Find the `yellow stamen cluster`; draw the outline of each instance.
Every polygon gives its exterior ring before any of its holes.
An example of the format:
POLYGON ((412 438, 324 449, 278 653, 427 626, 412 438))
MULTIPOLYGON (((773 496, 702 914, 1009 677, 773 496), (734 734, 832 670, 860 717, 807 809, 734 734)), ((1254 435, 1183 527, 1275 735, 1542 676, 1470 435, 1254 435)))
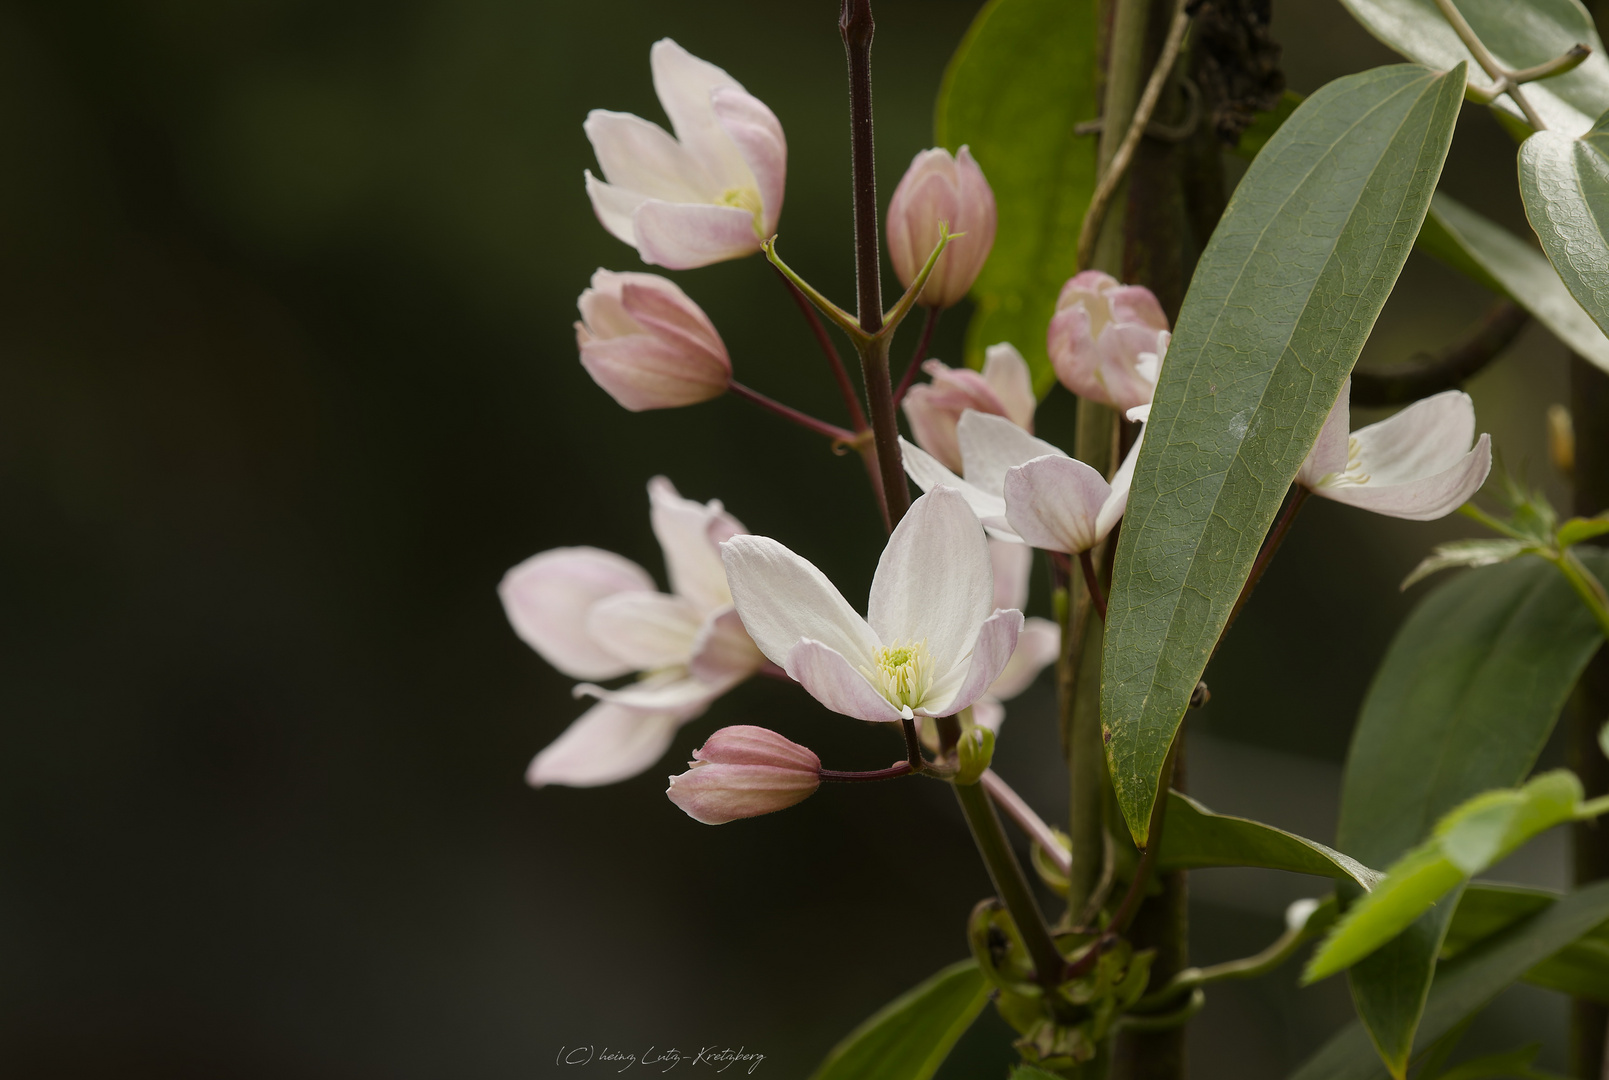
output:
POLYGON ((724 191, 719 200, 720 205, 730 206, 746 210, 752 215, 755 232, 760 236, 762 207, 760 194, 754 188, 731 188, 724 191))
POLYGON ((1363 471, 1359 444, 1356 436, 1348 436, 1348 456, 1346 466, 1342 471, 1326 475, 1320 482, 1320 486, 1330 487, 1363 485, 1370 482, 1371 476, 1363 471))
POLYGON ((923 701, 932 682, 933 662, 925 641, 919 642, 898 642, 878 650, 874 656, 874 667, 861 670, 890 703, 906 707, 915 707, 923 701))

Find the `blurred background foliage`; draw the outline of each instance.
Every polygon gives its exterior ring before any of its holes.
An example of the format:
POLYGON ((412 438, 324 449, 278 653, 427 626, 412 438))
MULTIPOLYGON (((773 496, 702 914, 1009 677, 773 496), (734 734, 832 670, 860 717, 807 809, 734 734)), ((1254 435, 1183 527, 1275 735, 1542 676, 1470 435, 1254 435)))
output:
MULTIPOLYGON (((672 413, 626 415, 575 362, 574 301, 594 268, 637 269, 635 254, 595 224, 580 185, 592 157, 579 123, 592 106, 661 118, 645 63, 650 42, 666 34, 728 70, 775 110, 788 132, 791 166, 780 244, 791 264, 834 297, 852 296, 845 84, 833 3, 610 0, 38 0, 0 4, 0 310, 0 1051, 12 1076, 524 1076, 551 1071, 560 1046, 744 1046, 767 1055, 759 1075, 802 1078, 851 1025, 964 950, 963 919, 988 886, 948 792, 920 781, 829 790, 788 813, 714 830, 693 824, 663 799, 663 777, 715 726, 761 721, 811 745, 835 768, 877 767, 899 755, 894 735, 839 719, 778 684, 746 685, 685 731, 662 768, 609 790, 526 789, 522 768, 582 707, 506 626, 493 589, 506 567, 552 545, 594 543, 662 572, 642 485, 659 472, 811 557, 858 601, 882 541, 858 462, 731 399, 672 413)), ((1211 670, 1212 704, 1191 722, 1191 787, 1209 805, 1329 838, 1340 762, 1369 676, 1414 597, 1396 584, 1431 544, 1467 530, 1381 519, 1315 500, 1211 670)), ((788 298, 758 258, 675 276, 717 321, 744 382, 837 421, 840 405, 788 298)), ((1191 1038, 1200 1077, 1279 1078, 1350 1013, 1338 980, 1297 994, 1294 972, 1214 990, 1191 1038)), ((882 198, 931 134, 931 105, 944 65, 977 7, 971 0, 879 0, 875 69, 882 198)), ((1563 349, 1536 328, 1469 387, 1509 466, 1563 496, 1545 461, 1542 410, 1567 396, 1563 349)), ((1328 886, 1268 871, 1195 874, 1197 961, 1252 952, 1274 934, 1285 902, 1328 886)), ((1416 254, 1362 361, 1382 367, 1446 342, 1485 307, 1483 292, 1416 254)), ((1274 26, 1296 91, 1393 58, 1328 1, 1277 0, 1274 26)), ((1443 187, 1476 209, 1523 231, 1509 142, 1482 109, 1464 116, 1443 187)), ((1012 706, 996 765, 1053 819, 1063 797, 1048 679, 1012 706)), ((1524 986, 1505 994, 1468 1045, 1550 1039, 1543 1065, 1562 1060, 1564 1001, 1524 986)), ((990 1015, 968 1037, 944 1076, 1001 1075, 1007 1030, 990 1015)), ((1562 885, 1563 838, 1497 875, 1562 885)), ((1042 412, 1041 432, 1068 440, 1072 400, 1058 389, 1042 412)), ((942 323, 934 354, 957 357, 965 312, 942 323)))

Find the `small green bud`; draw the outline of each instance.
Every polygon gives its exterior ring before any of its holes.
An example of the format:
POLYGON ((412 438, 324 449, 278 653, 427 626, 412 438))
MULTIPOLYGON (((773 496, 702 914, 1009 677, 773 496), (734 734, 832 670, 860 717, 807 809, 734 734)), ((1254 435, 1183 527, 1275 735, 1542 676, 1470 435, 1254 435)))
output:
POLYGON ((977 783, 991 763, 995 740, 994 732, 980 726, 972 726, 963 734, 958 744, 959 769, 954 779, 957 784, 969 785, 977 783))

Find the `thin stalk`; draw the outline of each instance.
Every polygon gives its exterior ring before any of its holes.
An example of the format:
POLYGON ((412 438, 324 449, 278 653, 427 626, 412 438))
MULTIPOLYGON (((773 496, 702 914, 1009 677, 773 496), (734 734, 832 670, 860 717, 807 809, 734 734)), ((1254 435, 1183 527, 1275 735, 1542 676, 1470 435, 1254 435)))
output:
POLYGON ((885 505, 890 528, 899 523, 910 506, 909 486, 905 476, 900 446, 896 407, 889 375, 888 357, 889 339, 879 334, 861 345, 860 354, 885 505))
POLYGON ((980 781, 998 806, 1003 810, 1064 874, 1071 872, 1071 856, 1054 832, 1006 782, 991 770, 985 770, 980 781))
POLYGON ((1063 980, 1065 961, 1056 946, 1032 893, 1025 875, 1010 847, 999 819, 982 784, 953 784, 954 791, 999 898, 1013 919, 1034 964, 1039 983, 1046 988, 1058 986, 1063 980))
POLYGON ((1110 203, 1126 173, 1177 59, 1190 18, 1187 8, 1189 0, 1177 0, 1175 11, 1162 51, 1127 125, 1123 138, 1103 171, 1083 220, 1077 246, 1077 264, 1081 269, 1089 266, 1110 203))
POLYGON ((729 390, 737 396, 817 434, 845 443, 853 443, 857 437, 854 432, 818 419, 773 399, 735 381, 729 383, 729 390))
POLYGON ((1604 587, 1571 549, 1567 549, 1557 556, 1547 556, 1560 570, 1599 624, 1600 630, 1609 638, 1609 595, 1606 595, 1604 587))
POLYGON ((1220 635, 1220 643, 1232 626, 1287 535, 1298 512, 1311 493, 1307 488, 1296 483, 1283 511, 1261 549, 1220 635))
POLYGON ((1483 43, 1452 0, 1435 0, 1438 8, 1488 76, 1497 84, 1493 94, 1506 93, 1520 109, 1528 124, 1536 131, 1545 130, 1545 125, 1513 79, 1514 74, 1501 65, 1483 43))
POLYGON ((940 307, 928 307, 922 332, 911 360, 894 392, 894 398, 896 405, 900 403, 909 389, 916 373, 925 359, 941 312, 940 307))
POLYGON ((851 426, 858 431, 867 429, 867 421, 860 400, 837 348, 832 341, 814 307, 801 290, 779 269, 774 266, 777 274, 807 322, 813 335, 827 360, 850 417, 851 426))
POLYGON ((902 720, 902 731, 906 747, 907 760, 910 765, 918 768, 925 763, 921 748, 921 744, 914 719, 906 718, 902 720))
POLYGON ((845 771, 821 769, 819 775, 823 782, 867 782, 884 780, 912 774, 916 771, 908 760, 881 770, 865 771, 845 771))
POLYGON ((1107 601, 1103 590, 1099 582, 1091 551, 1087 550, 1079 553, 1079 561, 1088 593, 1093 605, 1103 624, 1107 616, 1107 601))
POLYGON ((1303 925, 1288 929, 1267 947, 1251 956, 1201 968, 1186 968, 1174 976, 1162 989, 1146 995, 1136 1002, 1132 1009, 1141 1013, 1154 1011, 1181 994, 1218 981, 1255 978, 1275 970, 1296 954, 1305 943, 1319 934, 1320 930, 1308 931, 1308 920, 1303 925))
POLYGON ((882 315, 874 149, 874 139, 870 56, 875 27, 870 0, 842 0, 839 26, 847 57, 851 105, 851 150, 858 313, 860 328, 868 335, 877 333, 883 326, 882 315))

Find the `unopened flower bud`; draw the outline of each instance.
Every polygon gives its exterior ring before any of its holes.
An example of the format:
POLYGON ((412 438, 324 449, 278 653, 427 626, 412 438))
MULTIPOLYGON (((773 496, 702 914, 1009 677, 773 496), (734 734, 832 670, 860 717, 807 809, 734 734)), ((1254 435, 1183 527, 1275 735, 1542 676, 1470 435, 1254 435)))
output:
POLYGON ((714 825, 773 812, 795 805, 814 793, 820 782, 820 761, 816 754, 774 732, 758 726, 741 725, 720 729, 695 753, 688 772, 671 777, 667 796, 697 822, 714 825))
POLYGON ((995 734, 988 727, 973 726, 964 732, 957 746, 959 769, 954 779, 956 783, 966 785, 977 783, 991 763, 995 742, 995 734))
POLYGON ((577 302, 583 319, 575 324, 581 362, 593 379, 622 406, 631 411, 683 406, 706 401, 727 391, 732 370, 727 350, 710 319, 678 286, 661 276, 644 273, 617 273, 599 269, 577 302))
POLYGON ((918 153, 890 199, 887 220, 888 252, 900 282, 909 289, 939 241, 941 223, 953 234, 962 234, 944 250, 925 285, 919 301, 926 305, 941 308, 953 305, 965 296, 987 260, 995 238, 997 217, 995 200, 986 178, 965 145, 953 158, 947 150, 938 147, 918 153))
POLYGON ((1059 381, 1079 396, 1109 405, 1122 411, 1151 402, 1169 341, 1168 322, 1154 293, 1141 286, 1125 286, 1106 273, 1087 269, 1065 283, 1047 332, 1047 348, 1059 381))
POLYGON ((1033 429, 1033 416, 1037 402, 1028 365, 1016 348, 1005 342, 988 347, 982 373, 967 368, 953 369, 937 360, 926 361, 922 367, 932 382, 911 386, 902 404, 916 444, 958 474, 963 469, 956 428, 963 411, 971 410, 1005 417, 1031 433, 1033 429))

